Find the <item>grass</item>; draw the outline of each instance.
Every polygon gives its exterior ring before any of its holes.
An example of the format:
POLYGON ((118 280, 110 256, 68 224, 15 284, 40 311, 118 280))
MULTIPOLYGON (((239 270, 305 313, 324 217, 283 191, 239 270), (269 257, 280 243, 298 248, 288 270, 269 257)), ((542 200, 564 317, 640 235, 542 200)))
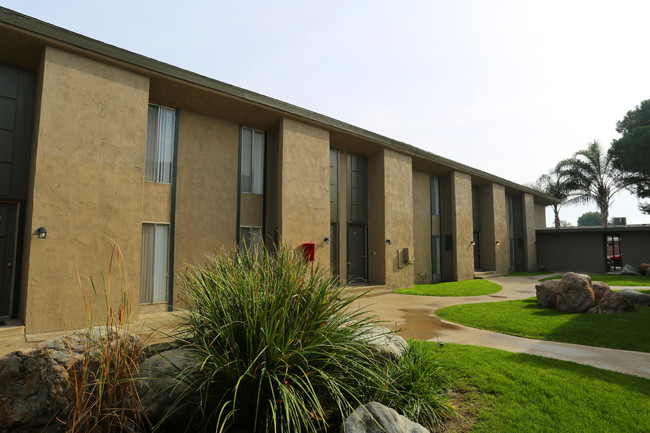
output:
MULTIPOLYGON (((593 282, 594 281, 600 281, 612 286, 650 286, 650 277, 646 276, 634 275, 603 274, 589 274, 593 282)), ((541 282, 549 280, 560 279, 563 277, 561 275, 540 279, 539 281, 541 282)))
POLYGON ((399 362, 377 357, 363 330, 374 323, 363 312, 352 308, 355 296, 343 296, 343 286, 326 270, 314 267, 288 247, 280 247, 276 252, 236 250, 208 257, 204 267, 190 267, 184 276, 184 288, 187 295, 187 309, 178 333, 178 343, 196 358, 195 365, 182 373, 179 379, 189 386, 181 403, 195 409, 194 417, 185 423, 190 430, 222 431, 317 432, 341 420, 360 404, 372 401, 390 402, 395 410, 412 415, 430 429, 452 414, 454 410, 447 404, 444 372, 428 359, 411 352, 399 362))
POLYGON ((469 417, 474 424, 471 432, 530 433, 597 433, 617 432, 638 433, 650 431, 650 380, 559 360, 480 347, 448 344, 441 348, 431 342, 416 342, 434 354, 442 366, 451 373, 462 398, 461 406, 470 407, 469 417))
POLYGON ((515 272, 504 275, 504 276, 509 277, 513 277, 524 276, 522 277, 531 276, 535 276, 548 275, 554 273, 550 271, 531 271, 525 272, 521 271, 523 272, 515 272))
POLYGON ((434 284, 430 284, 416 285, 412 288, 400 289, 395 289, 395 293, 427 296, 443 296, 452 297, 475 296, 491 294, 502 290, 502 286, 493 282, 483 279, 474 279, 470 280, 455 282, 446 282, 434 284))
POLYGON ((554 310, 540 307, 534 298, 490 303, 471 304, 450 306, 436 311, 437 316, 450 321, 477 328, 535 339, 645 352, 650 352, 650 340, 647 336, 647 325, 650 321, 650 307, 637 306, 636 311, 629 313, 602 315, 596 314, 573 314, 561 313, 554 310))

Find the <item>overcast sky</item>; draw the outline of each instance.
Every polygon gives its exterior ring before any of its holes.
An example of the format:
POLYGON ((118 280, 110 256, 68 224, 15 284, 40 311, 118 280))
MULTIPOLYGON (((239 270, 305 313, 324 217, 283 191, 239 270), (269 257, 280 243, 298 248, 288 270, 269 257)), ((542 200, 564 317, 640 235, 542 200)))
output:
MULTIPOLYGON (((606 150, 617 135, 614 127, 626 112, 650 97, 650 45, 647 32, 650 1, 433 1, 330 0, 326 1, 166 1, 58 1, 0 0, 0 5, 84 35, 207 76, 315 111, 520 183, 529 183, 596 138, 606 150)), ((609 216, 626 216, 629 223, 650 223, 650 216, 639 213, 635 197, 627 194, 617 196, 609 216)), ((561 218, 575 224, 581 213, 598 210, 594 205, 562 207, 561 218)), ((546 224, 553 223, 549 210, 546 224)))

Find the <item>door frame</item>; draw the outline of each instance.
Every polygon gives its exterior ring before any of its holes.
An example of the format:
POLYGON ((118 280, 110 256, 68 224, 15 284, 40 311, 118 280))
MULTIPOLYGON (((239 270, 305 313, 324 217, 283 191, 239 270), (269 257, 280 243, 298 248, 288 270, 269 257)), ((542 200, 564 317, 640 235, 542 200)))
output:
MULTIPOLYGON (((9 319, 13 317, 15 312, 14 307, 17 284, 19 274, 18 269, 21 261, 18 255, 18 243, 20 228, 21 205, 20 201, 4 200, 0 200, 0 205, 7 205, 15 207, 15 211, 13 225, 13 248, 10 243, 8 246, 11 247, 13 257, 13 261, 11 265, 11 274, 9 284, 8 298, 5 300, 0 299, 0 302, 6 302, 6 306, 8 311, 6 315, 0 313, 0 319, 9 319)), ((6 269, 8 262, 6 257, 4 257, 5 251, 0 251, 2 259, 0 262, 0 266, 6 269)), ((11 228, 7 233, 11 234, 11 228)))

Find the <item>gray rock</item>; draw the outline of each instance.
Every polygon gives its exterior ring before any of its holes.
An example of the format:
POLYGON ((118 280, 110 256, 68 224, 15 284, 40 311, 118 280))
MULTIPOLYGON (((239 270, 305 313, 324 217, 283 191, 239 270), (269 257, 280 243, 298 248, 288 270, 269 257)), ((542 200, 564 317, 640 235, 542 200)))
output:
POLYGON ((535 286, 537 299, 540 306, 548 308, 554 308, 556 305, 556 301, 560 280, 549 280, 541 283, 535 286))
POLYGON ((619 273, 621 275, 639 275, 635 267, 629 264, 625 264, 619 273))
POLYGON ((65 426, 54 418, 66 419, 74 398, 74 371, 81 372, 86 352, 90 354, 87 364, 92 370, 96 358, 102 355, 102 346, 110 336, 108 347, 113 347, 117 344, 121 344, 129 348, 129 353, 136 362, 144 359, 146 349, 137 336, 112 329, 96 328, 91 331, 85 330, 75 332, 70 335, 49 340, 33 348, 15 351, 0 359, 0 426, 0 432, 42 431, 53 432, 63 431, 65 426))
POLYGON ((587 311, 588 313, 597 314, 609 314, 630 312, 634 310, 634 306, 625 300, 622 295, 611 290, 608 290, 603 293, 596 306, 587 311))
POLYGON ((394 410, 386 407, 376 402, 372 402, 359 407, 349 416, 345 420, 340 428, 340 433, 429 433, 427 429, 399 414, 394 410))
POLYGON ((398 359, 404 356, 408 349, 408 344, 404 338, 398 335, 393 331, 386 327, 372 325, 374 326, 366 326, 362 328, 362 332, 357 338, 367 343, 381 356, 393 359, 398 359))
POLYGON ((624 289, 619 292, 622 297, 627 300, 630 304, 634 305, 643 306, 650 306, 650 295, 639 292, 635 290, 629 289, 624 289))
POLYGON ((154 355, 140 364, 140 380, 136 383, 141 402, 147 416, 152 423, 156 423, 172 411, 178 410, 170 420, 173 425, 173 419, 182 418, 185 422, 192 414, 188 407, 184 409, 178 404, 189 389, 189 385, 183 382, 182 378, 187 369, 196 363, 195 357, 186 349, 177 348, 165 351, 154 355))
POLYGON ((558 292, 556 300, 556 307, 558 311, 569 313, 582 313, 587 311, 593 307, 595 303, 595 297, 591 282, 591 278, 587 275, 568 272, 562 278, 558 287, 558 292))

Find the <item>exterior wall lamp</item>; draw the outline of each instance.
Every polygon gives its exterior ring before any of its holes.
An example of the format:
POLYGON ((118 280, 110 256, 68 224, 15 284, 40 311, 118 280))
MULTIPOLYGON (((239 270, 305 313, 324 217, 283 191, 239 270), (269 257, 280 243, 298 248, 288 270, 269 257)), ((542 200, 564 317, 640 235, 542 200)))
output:
POLYGON ((388 245, 392 245, 392 242, 390 238, 387 238, 386 240, 386 244, 388 245))
POLYGON ((330 244, 330 238, 328 237, 324 237, 324 243, 328 245, 330 244))
POLYGON ((500 246, 500 241, 496 241, 496 246, 500 246))
POLYGON ((39 227, 37 230, 38 239, 46 239, 47 233, 47 229, 44 227, 39 227))
POLYGON ((474 240, 471 240, 470 242, 471 246, 475 246, 476 244, 474 240))

